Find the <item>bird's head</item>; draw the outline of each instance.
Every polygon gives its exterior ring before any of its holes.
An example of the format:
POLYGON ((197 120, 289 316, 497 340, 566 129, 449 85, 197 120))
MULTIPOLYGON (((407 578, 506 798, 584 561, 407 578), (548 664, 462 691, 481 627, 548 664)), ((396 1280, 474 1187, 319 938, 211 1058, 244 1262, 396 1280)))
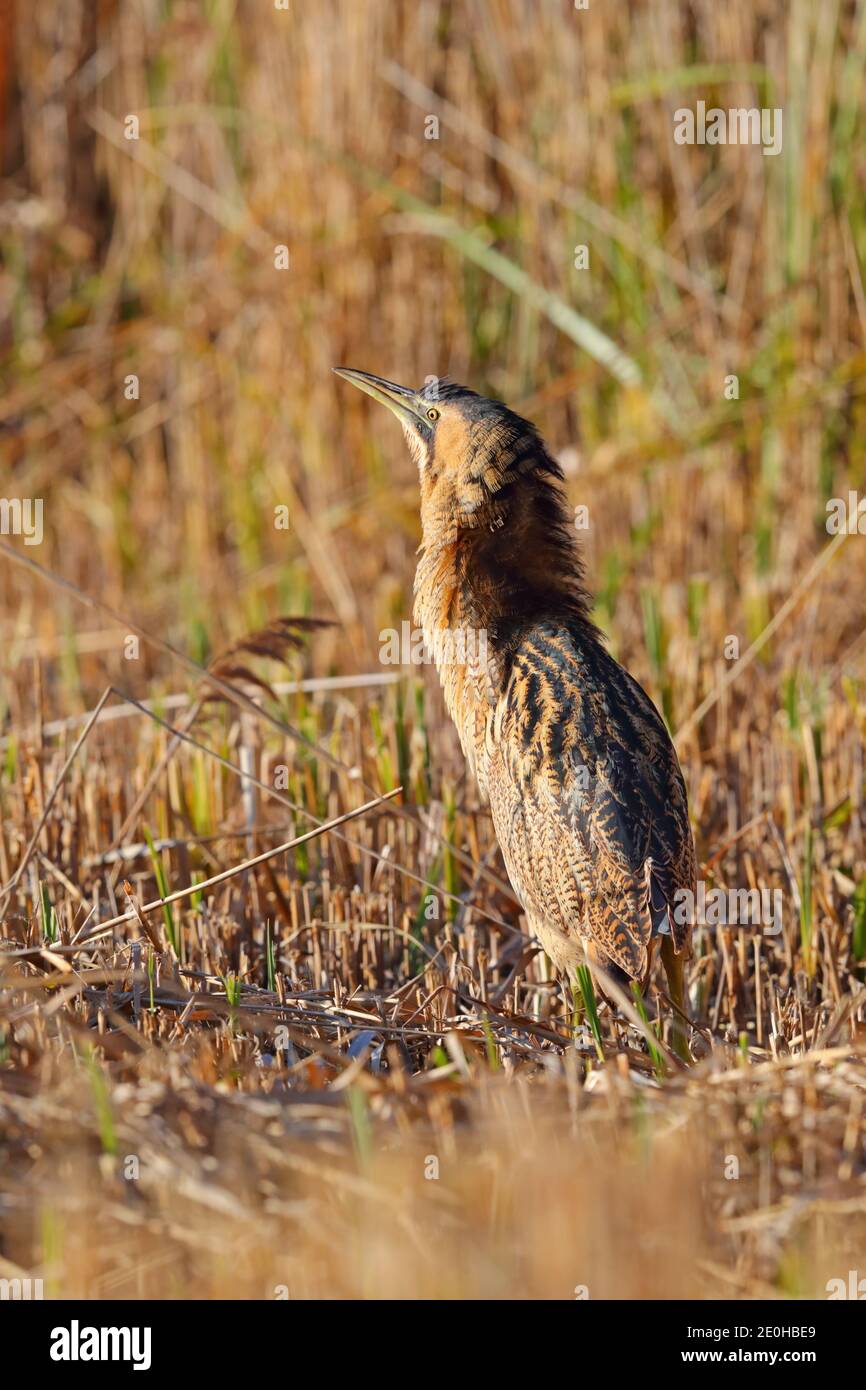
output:
POLYGON ((558 484, 562 476, 534 426, 497 400, 486 398, 448 379, 430 378, 420 390, 404 387, 371 374, 351 369, 334 369, 336 373, 387 407, 400 421, 411 453, 419 469, 423 524, 451 532, 455 529, 502 529, 518 502, 521 515, 540 507, 545 523, 554 520, 550 510, 560 512, 562 504, 558 484))
POLYGON ((589 607, 575 533, 562 488, 562 472, 533 425, 502 404, 447 380, 432 378, 418 391, 357 370, 333 370, 387 407, 398 417, 419 470, 424 553, 431 558, 450 550, 465 582, 511 616, 565 608, 585 620, 589 607))

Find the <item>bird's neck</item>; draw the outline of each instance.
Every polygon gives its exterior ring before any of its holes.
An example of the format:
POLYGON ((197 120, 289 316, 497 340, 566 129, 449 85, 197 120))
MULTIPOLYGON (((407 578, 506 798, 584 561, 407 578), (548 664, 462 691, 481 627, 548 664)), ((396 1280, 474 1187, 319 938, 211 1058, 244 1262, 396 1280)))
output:
POLYGON ((437 667, 447 706, 457 727, 463 751, 483 787, 484 729, 508 678, 513 650, 520 632, 528 623, 552 619, 579 623, 594 633, 588 614, 590 601, 582 583, 582 569, 574 536, 563 523, 541 525, 541 518, 524 517, 523 523, 454 528, 432 532, 426 527, 416 574, 414 615, 437 667))

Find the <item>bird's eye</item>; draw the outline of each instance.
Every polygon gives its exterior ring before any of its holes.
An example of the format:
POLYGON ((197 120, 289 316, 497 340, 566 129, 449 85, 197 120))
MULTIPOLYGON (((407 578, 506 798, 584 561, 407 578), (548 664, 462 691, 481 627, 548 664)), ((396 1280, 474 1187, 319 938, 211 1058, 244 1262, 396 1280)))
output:
POLYGON ((433 422, 439 418, 439 411, 432 407, 426 411, 426 416, 427 420, 433 422))

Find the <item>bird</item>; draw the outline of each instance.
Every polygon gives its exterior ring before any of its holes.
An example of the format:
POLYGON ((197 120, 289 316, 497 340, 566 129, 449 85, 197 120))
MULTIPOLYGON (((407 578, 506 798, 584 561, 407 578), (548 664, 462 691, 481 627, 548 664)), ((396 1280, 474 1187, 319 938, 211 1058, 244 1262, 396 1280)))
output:
POLYGON ((487 801, 509 878, 531 929, 561 978, 575 979, 579 965, 591 965, 602 994, 647 989, 655 948, 659 948, 672 1004, 671 1045, 683 1062, 691 1061, 683 977, 692 928, 682 904, 695 901, 696 859, 684 777, 666 725, 647 692, 611 655, 595 622, 575 525, 567 504, 562 470, 534 425, 501 403, 446 378, 429 378, 419 391, 356 369, 334 368, 337 374, 388 408, 399 420, 419 474, 422 537, 414 585, 414 618, 436 663, 444 697, 468 765, 487 801), (443 642, 442 634, 464 634, 462 641, 443 642))

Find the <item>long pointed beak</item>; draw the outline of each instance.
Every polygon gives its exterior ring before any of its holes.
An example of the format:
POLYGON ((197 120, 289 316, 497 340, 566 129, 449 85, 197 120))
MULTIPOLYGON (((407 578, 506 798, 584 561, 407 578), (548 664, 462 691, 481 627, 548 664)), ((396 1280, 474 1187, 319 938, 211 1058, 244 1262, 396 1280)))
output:
POLYGON ((353 369, 332 368, 336 374, 353 384, 392 411, 402 423, 415 423, 420 417, 421 413, 417 401, 417 393, 413 390, 374 375, 353 369))

